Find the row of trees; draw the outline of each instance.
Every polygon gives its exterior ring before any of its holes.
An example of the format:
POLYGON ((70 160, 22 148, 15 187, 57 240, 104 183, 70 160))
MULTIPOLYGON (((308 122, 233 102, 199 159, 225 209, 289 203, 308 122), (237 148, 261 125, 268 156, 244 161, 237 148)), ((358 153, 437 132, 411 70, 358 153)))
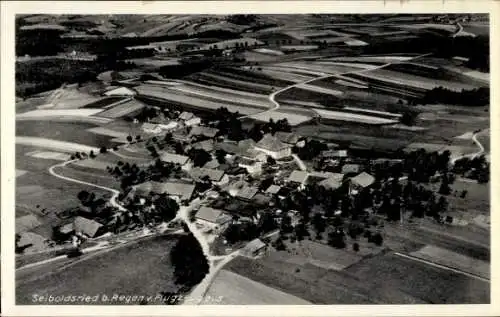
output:
POLYGON ((431 90, 427 90, 424 95, 419 101, 421 104, 443 103, 447 104, 468 106, 475 107, 488 106, 490 102, 489 95, 490 95, 489 88, 484 87, 468 90, 463 89, 459 92, 455 91, 442 87, 437 87, 431 90))

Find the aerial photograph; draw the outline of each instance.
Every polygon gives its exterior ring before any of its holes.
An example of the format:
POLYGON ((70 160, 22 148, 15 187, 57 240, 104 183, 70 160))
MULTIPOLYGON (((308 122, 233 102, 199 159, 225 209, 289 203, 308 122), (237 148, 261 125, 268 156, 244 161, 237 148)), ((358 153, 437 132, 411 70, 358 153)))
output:
POLYGON ((17 305, 315 305, 370 304, 490 304, 490 23, 488 14, 429 14, 261 14, 201 15, 130 14, 68 15, 31 14, 15 16, 15 300, 17 305))

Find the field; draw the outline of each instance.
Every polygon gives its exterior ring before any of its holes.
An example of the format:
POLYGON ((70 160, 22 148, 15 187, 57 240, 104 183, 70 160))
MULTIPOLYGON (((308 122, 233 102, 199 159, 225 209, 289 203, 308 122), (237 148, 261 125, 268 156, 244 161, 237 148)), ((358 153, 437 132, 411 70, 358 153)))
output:
POLYGON ((490 279, 490 263, 468 257, 447 250, 432 246, 426 246, 421 249, 417 251, 411 253, 412 256, 450 267, 459 269, 473 274, 479 276, 490 279))
MULTIPOLYGON (((76 260, 63 262, 59 265, 47 267, 42 267, 43 273, 38 270, 33 270, 16 274, 16 304, 21 305, 34 304, 32 300, 34 294, 49 294, 55 296, 66 296, 70 294, 86 294, 93 296, 100 294, 106 294, 109 298, 116 294, 129 296, 136 295, 142 295, 153 296, 153 304, 163 304, 157 298, 154 302, 154 297, 161 292, 177 291, 179 287, 173 284, 173 270, 168 257, 170 248, 174 245, 176 238, 172 236, 157 236, 152 238, 148 238, 115 249, 100 251, 93 254, 86 255, 76 260)), ((132 304, 136 305, 140 302, 128 302, 123 301, 105 302, 100 298, 94 304, 132 304)), ((66 304, 83 304, 83 301, 66 304)), ((46 302, 42 304, 50 304, 46 302)))
POLYGON ((114 119, 123 117, 137 112, 146 106, 142 103, 136 100, 131 100, 126 102, 125 102, 103 111, 98 114, 99 117, 110 118, 114 119))
POLYGON ((83 108, 96 109, 106 108, 113 104, 121 101, 126 99, 124 97, 120 97, 116 96, 117 97, 109 97, 101 99, 95 102, 90 103, 82 107, 83 108))
POLYGON ((44 138, 59 141, 71 142, 98 148, 102 146, 111 146, 119 143, 111 141, 112 137, 93 133, 86 130, 97 126, 89 123, 75 122, 62 122, 40 121, 16 121, 16 136, 20 136, 44 138))
POLYGON ((293 305, 305 305, 310 303, 307 301, 272 288, 227 270, 221 270, 218 274, 205 296, 203 304, 242 305, 264 305, 268 304, 275 305, 279 304, 284 305, 288 304, 293 305))

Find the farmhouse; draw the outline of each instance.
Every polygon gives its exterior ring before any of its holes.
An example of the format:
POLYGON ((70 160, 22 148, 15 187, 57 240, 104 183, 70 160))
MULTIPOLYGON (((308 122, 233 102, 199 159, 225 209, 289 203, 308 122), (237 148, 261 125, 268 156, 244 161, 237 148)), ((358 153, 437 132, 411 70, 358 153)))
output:
POLYGON ((261 255, 265 250, 267 245, 259 239, 258 238, 249 242, 241 251, 243 256, 251 257, 255 257, 261 255))
POLYGON ((197 125, 201 123, 201 118, 198 117, 193 114, 194 113, 188 112, 183 112, 179 115, 178 119, 183 121, 181 122, 183 122, 185 126, 190 126, 197 125))
POLYGON ((238 166, 246 169, 249 174, 256 175, 261 173, 262 171, 262 167, 263 163, 261 161, 244 158, 243 158, 239 161, 238 166))
POLYGON ((182 155, 166 152, 164 152, 160 154, 160 157, 159 157, 162 162, 171 163, 177 164, 184 165, 188 162, 189 158, 189 157, 182 155))
POLYGON ((178 125, 179 124, 175 121, 171 121, 167 123, 161 123, 157 125, 163 130, 167 131, 175 129, 178 125))
POLYGON ((342 166, 342 174, 354 173, 358 173, 362 170, 362 166, 358 164, 344 164, 346 165, 342 166))
POLYGON ((214 150, 214 144, 213 140, 206 140, 198 142, 192 144, 191 147, 191 148, 198 149, 202 149, 208 152, 210 152, 214 150))
POLYGON ((222 227, 230 222, 232 218, 228 215, 222 210, 210 208, 211 207, 202 206, 195 215, 196 223, 201 226, 206 227, 213 230, 220 230, 222 227))
POLYGON ((269 186, 265 192, 267 194, 272 195, 276 194, 280 191, 281 187, 277 185, 276 185, 272 184, 274 185, 269 186))
POLYGON ((342 186, 342 182, 344 175, 342 174, 335 174, 335 175, 323 180, 317 184, 328 190, 335 190, 341 187, 342 186))
POLYGON ((304 186, 306 183, 309 173, 305 171, 299 170, 294 170, 289 176, 287 179, 287 182, 301 186, 304 186))
POLYGON ((292 146, 297 144, 298 143, 300 138, 297 134, 292 132, 287 132, 279 131, 275 133, 276 138, 278 138, 281 142, 292 145, 292 146))
POLYGON ((220 185, 219 186, 227 184, 229 182, 229 178, 228 175, 225 175, 224 171, 214 169, 202 168, 197 167, 190 170, 190 174, 192 178, 198 180, 202 180, 206 177, 216 185, 220 185))
POLYGON ((252 200, 257 193, 258 192, 258 188, 257 187, 249 186, 245 186, 238 191, 235 197, 244 201, 248 201, 252 200))
POLYGON ((81 218, 80 216, 75 218, 73 225, 75 232, 78 233, 83 234, 91 238, 104 234, 106 232, 106 228, 101 224, 93 220, 82 217, 81 218))
POLYGON ((190 134, 190 136, 204 136, 208 138, 214 138, 218 132, 219 131, 217 128, 213 128, 204 126, 194 126, 191 131, 190 134))
POLYGON ((255 145, 255 149, 264 153, 276 159, 280 159, 291 155, 291 151, 292 145, 281 142, 277 137, 267 134, 255 145))
POLYGON ((125 87, 118 87, 120 88, 113 89, 108 91, 104 93, 104 95, 109 96, 132 96, 136 95, 136 92, 133 90, 129 88, 125 87))
POLYGON ((149 182, 142 183, 133 187, 134 194, 141 196, 146 197, 150 195, 150 193, 159 194, 167 194, 173 198, 176 198, 181 201, 185 201, 191 199, 195 186, 196 185, 191 184, 176 182, 161 182, 147 181, 149 182))
POLYGON ((43 250, 47 248, 47 244, 46 243, 47 239, 44 237, 38 234, 31 232, 24 232, 19 234, 20 238, 20 239, 17 244, 17 247, 23 249, 25 253, 28 252, 32 252, 39 251, 43 250))
POLYGON ((142 125, 142 129, 145 133, 152 134, 158 134, 162 132, 162 129, 160 125, 146 122, 142 125))
POLYGON ((363 172, 358 175, 350 179, 350 192, 354 194, 360 190, 370 187, 375 181, 375 178, 371 175, 365 172, 363 172))

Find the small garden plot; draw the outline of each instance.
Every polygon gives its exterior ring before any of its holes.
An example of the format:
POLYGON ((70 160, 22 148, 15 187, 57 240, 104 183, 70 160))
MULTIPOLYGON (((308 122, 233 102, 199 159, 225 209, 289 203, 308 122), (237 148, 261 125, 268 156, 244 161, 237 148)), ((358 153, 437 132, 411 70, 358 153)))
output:
POLYGON ((105 108, 113 104, 121 101, 126 99, 126 97, 108 97, 99 100, 95 102, 90 103, 80 108, 81 109, 88 109, 86 108, 93 109, 100 109, 105 108))
POLYGON ((445 249, 430 245, 428 245, 419 250, 411 253, 412 256, 446 266, 461 270, 488 279, 490 278, 490 263, 469 257, 445 249))
POLYGON ((34 153, 30 153, 29 155, 36 158, 46 159, 62 161, 66 161, 70 159, 70 155, 66 153, 57 152, 43 151, 35 151, 34 153))
POLYGON ((120 118, 126 116, 133 115, 133 114, 138 112, 145 107, 145 105, 137 100, 133 99, 124 103, 122 103, 104 111, 98 114, 99 117, 112 118, 110 119, 120 118))

